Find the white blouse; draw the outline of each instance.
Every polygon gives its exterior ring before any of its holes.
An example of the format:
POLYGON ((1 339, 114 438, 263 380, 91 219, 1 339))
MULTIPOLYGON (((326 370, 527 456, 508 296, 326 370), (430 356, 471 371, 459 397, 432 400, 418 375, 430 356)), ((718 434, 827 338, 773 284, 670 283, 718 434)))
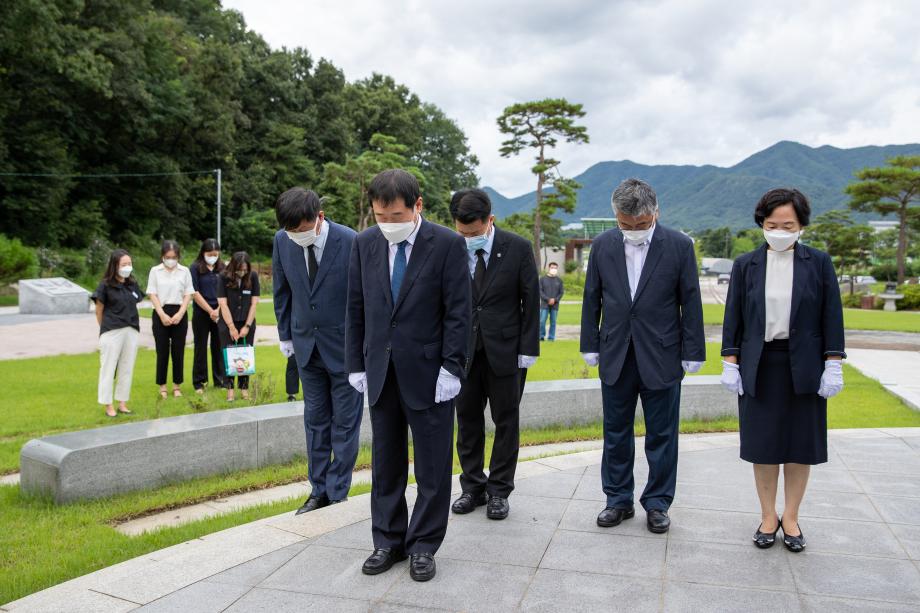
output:
POLYGON ((793 281, 793 268, 795 252, 795 248, 780 252, 771 249, 767 249, 767 261, 765 287, 765 312, 766 316, 764 341, 770 342, 776 339, 788 339, 789 335, 793 281))
POLYGON ((147 287, 147 294, 156 294, 161 305, 181 305, 184 297, 195 293, 189 269, 180 264, 170 271, 162 263, 150 269, 147 287))

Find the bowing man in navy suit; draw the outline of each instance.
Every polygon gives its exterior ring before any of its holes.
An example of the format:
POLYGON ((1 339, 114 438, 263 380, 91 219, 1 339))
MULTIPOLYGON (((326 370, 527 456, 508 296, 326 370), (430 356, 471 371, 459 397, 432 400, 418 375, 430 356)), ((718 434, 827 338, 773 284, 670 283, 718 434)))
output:
POLYGON ((368 395, 373 432, 371 510, 374 551, 361 568, 365 574, 380 574, 410 555, 410 577, 423 582, 436 576, 434 556, 446 533, 450 505, 454 408, 454 399, 460 391, 469 335, 471 294, 466 243, 459 234, 421 218, 423 204, 416 177, 402 170, 387 170, 375 176, 367 190, 377 225, 360 233, 354 241, 349 268, 346 345, 346 366, 352 386, 368 395), (414 470, 419 493, 410 520, 405 495, 408 477, 408 429, 412 429, 414 470))
POLYGON ((587 364, 600 367, 604 421, 604 446, 601 474, 607 505, 597 518, 599 527, 612 527, 634 516, 633 496, 634 426, 637 398, 641 397, 646 428, 645 447, 649 470, 648 481, 640 501, 646 511, 648 529, 656 534, 666 532, 670 526, 668 511, 675 493, 678 450, 680 387, 685 372, 698 372, 705 359, 705 342, 697 267, 692 241, 684 235, 657 223, 659 212, 656 194, 650 186, 639 179, 627 179, 616 188, 611 199, 619 228, 602 233, 592 244, 584 293, 580 347, 587 364))
POLYGON ((275 235, 273 249, 274 306, 282 353, 289 358, 294 357, 304 391, 304 416, 309 480, 312 487, 310 496, 298 510, 299 514, 346 500, 359 447, 359 432, 363 409, 363 396, 349 384, 344 357, 345 329, 345 310, 348 264, 355 231, 325 218, 320 199, 314 192, 297 187, 282 193, 276 204, 276 216, 283 229, 275 235))

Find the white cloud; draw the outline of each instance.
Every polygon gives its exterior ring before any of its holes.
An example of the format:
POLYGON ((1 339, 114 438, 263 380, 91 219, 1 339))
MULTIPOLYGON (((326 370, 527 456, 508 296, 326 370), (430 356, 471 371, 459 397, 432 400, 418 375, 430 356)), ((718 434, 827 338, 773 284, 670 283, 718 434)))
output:
POLYGON ((585 105, 590 145, 561 145, 556 153, 567 175, 574 176, 600 160, 631 159, 638 162, 730 165, 779 140, 790 139, 813 145, 856 146, 920 141, 920 15, 908 1, 884 0, 876 2, 783 0, 767 3, 703 0, 524 2, 470 0, 466 2, 283 0, 224 0, 224 7, 241 10, 248 24, 275 46, 305 46, 314 57, 330 58, 352 81, 378 71, 394 76, 425 100, 437 104, 464 129, 480 162, 482 181, 511 196, 533 189, 528 158, 504 159, 497 153, 502 138, 494 121, 506 105, 525 100, 561 96, 585 105))

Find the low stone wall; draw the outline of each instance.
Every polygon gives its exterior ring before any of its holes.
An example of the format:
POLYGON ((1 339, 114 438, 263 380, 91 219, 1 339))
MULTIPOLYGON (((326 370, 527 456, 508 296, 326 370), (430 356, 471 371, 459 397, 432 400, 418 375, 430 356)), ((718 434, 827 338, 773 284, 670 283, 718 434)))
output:
MULTIPOLYGON (((23 492, 49 494, 59 503, 102 497, 161 486, 198 477, 254 468, 286 462, 306 453, 302 402, 257 406, 151 420, 56 435, 29 441, 21 451, 21 487, 23 492)), ((599 380, 562 380, 528 383, 522 399, 521 427, 527 429, 595 423, 602 418, 601 388, 599 380)), ((715 376, 695 376, 686 378, 682 386, 681 419, 712 418, 737 414, 737 399, 722 389, 715 376)), ((360 437, 362 443, 370 443, 371 431, 368 410, 366 406, 360 437)))

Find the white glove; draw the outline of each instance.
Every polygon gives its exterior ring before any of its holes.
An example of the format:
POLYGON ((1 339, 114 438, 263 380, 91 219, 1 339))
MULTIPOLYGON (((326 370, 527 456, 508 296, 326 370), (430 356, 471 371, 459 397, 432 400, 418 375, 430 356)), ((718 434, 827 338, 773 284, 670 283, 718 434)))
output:
POLYGON ((842 390, 844 385, 842 369, 842 360, 825 360, 825 368, 822 375, 818 394, 824 398, 828 399, 838 394, 842 390))
POLYGON ((722 363, 723 367, 723 371, 720 382, 727 390, 738 394, 739 396, 743 396, 743 387, 741 378, 739 365, 723 360, 722 363))
POLYGON ((459 394, 461 387, 461 382, 459 378, 447 371, 442 367, 440 369, 436 385, 435 398, 435 402, 438 403, 451 400, 459 394))
POLYGON ((536 363, 538 357, 534 356, 518 355, 518 368, 527 369, 531 367, 536 363))
POLYGON ((279 348, 282 354, 285 358, 289 358, 294 355, 294 348, 292 340, 281 340, 280 343, 279 348))
POLYGON ((599 361, 599 353, 583 353, 582 356, 585 362, 589 367, 593 367, 598 365, 599 361))
POLYGON ((357 373, 349 373, 348 378, 349 384, 357 391, 362 394, 367 390, 367 379, 366 372, 359 372, 357 373))
POLYGON ((703 362, 695 361, 688 361, 684 360, 682 363, 683 370, 687 373, 691 374, 696 373, 700 370, 703 365, 703 362))

